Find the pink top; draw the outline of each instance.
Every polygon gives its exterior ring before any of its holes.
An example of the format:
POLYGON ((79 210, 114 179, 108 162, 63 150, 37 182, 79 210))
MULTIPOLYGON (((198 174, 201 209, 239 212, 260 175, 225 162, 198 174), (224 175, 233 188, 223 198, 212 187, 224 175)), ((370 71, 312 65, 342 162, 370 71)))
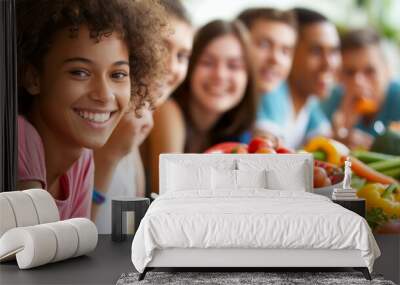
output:
MULTIPOLYGON (((55 200, 59 210, 60 216, 62 220, 77 217, 83 217, 90 218, 91 205, 94 182, 94 170, 93 155, 91 150, 85 149, 80 157, 60 179, 60 187, 63 192, 63 197, 67 198, 64 200, 55 200)), ((27 121, 23 116, 18 116, 18 181, 29 181, 33 180, 38 181, 42 184, 43 189, 47 190, 46 177, 45 153, 41 137, 32 124, 27 121)))

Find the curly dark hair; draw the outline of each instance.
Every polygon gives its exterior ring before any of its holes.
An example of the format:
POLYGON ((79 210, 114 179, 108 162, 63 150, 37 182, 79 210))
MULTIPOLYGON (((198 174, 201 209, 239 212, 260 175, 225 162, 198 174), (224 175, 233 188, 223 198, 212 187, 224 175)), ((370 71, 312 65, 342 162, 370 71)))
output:
POLYGON ((163 33, 167 32, 167 27, 165 10, 156 0, 17 0, 17 7, 18 68, 19 78, 19 112, 25 114, 30 111, 32 100, 22 85, 22 76, 27 64, 31 64, 40 71, 42 66, 44 57, 51 47, 52 41, 56 33, 64 29, 69 29, 70 37, 75 37, 81 25, 87 25, 90 31, 90 37, 98 41, 114 32, 120 33, 128 46, 131 83, 131 98, 137 111, 148 102, 152 107, 154 99, 152 90, 165 73, 165 49, 162 39, 163 33))

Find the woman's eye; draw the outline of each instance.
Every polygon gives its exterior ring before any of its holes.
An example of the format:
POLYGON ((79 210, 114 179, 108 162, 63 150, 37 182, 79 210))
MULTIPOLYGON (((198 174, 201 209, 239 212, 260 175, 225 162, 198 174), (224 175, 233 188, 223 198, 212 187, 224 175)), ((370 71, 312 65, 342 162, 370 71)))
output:
POLYGON ((209 59, 203 59, 198 62, 203 66, 208 67, 212 67, 214 65, 214 61, 209 59))
POLYGON ((85 70, 71 70, 70 73, 72 75, 80 78, 84 78, 89 76, 89 72, 85 70))
POLYGON ((269 48, 270 46, 270 44, 268 40, 260 40, 258 43, 258 47, 261 48, 269 48))
POLYGON ((183 52, 179 52, 177 55, 178 61, 181 62, 185 62, 189 60, 189 56, 188 54, 183 52))
POLYGON ((244 63, 242 61, 238 60, 239 61, 233 61, 228 63, 228 65, 227 65, 230 70, 239 70, 243 68, 244 67, 244 63))
POLYGON ((120 79, 118 80, 126 78, 128 75, 127 73, 123 72, 114 72, 116 73, 112 73, 112 78, 116 79, 120 79))

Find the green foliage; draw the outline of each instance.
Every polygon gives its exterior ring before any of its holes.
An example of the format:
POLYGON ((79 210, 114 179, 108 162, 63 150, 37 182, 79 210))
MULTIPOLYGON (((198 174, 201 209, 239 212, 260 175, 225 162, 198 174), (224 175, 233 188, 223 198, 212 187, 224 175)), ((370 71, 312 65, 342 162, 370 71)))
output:
POLYGON ((368 17, 368 24, 373 27, 385 38, 400 44, 400 28, 392 24, 387 21, 388 17, 386 16, 391 13, 395 3, 395 2, 399 0, 355 0, 354 5, 356 9, 360 9, 364 11, 368 17))

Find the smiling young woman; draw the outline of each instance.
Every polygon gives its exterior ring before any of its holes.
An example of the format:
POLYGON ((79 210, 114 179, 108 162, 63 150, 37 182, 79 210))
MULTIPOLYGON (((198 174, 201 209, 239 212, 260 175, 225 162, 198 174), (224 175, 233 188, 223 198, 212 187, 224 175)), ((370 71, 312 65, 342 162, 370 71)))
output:
POLYGON ((216 20, 199 29, 194 40, 192 54, 189 61, 188 73, 185 79, 173 94, 171 98, 165 102, 161 109, 156 111, 159 123, 155 125, 159 130, 154 136, 159 146, 157 155, 151 166, 153 190, 157 192, 158 170, 158 154, 163 153, 202 152, 212 145, 216 143, 228 140, 241 140, 243 134, 252 129, 255 116, 256 103, 254 73, 249 54, 249 38, 246 30, 241 23, 216 20))
POLYGON ((202 152, 212 145, 216 143, 228 140, 240 141, 242 135, 252 129, 255 117, 256 100, 255 89, 254 71, 249 52, 249 35, 241 23, 237 21, 231 22, 217 20, 209 23, 200 29, 195 37, 192 56, 189 63, 188 75, 182 84, 172 96, 179 109, 181 117, 185 122, 184 139, 180 152, 202 152))
POLYGON ((18 189, 35 188, 44 188, 55 198, 62 219, 77 217, 90 217, 94 172, 92 149, 102 147, 107 141, 123 115, 129 107, 129 102, 133 101, 137 110, 147 104, 153 104, 150 92, 152 88, 149 78, 158 78, 163 72, 163 60, 162 43, 156 34, 163 34, 165 24, 164 15, 160 7, 153 1, 140 1, 136 2, 127 0, 109 1, 103 0, 73 1, 28 1, 20 1, 17 9, 18 13, 19 61, 19 97, 20 115, 18 119, 19 134, 18 149, 19 156, 18 189), (141 19, 143 14, 149 15, 145 19, 141 19))

